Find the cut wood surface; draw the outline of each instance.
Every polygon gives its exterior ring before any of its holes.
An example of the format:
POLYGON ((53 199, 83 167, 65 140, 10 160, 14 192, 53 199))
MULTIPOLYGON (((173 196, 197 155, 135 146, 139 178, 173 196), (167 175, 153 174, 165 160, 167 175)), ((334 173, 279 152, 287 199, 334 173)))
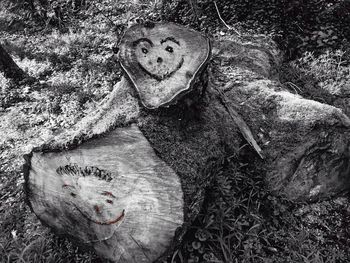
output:
MULTIPOLYGON (((206 191, 210 187, 224 160, 230 156, 247 158, 265 178, 268 190, 291 200, 305 201, 332 196, 350 187, 350 119, 339 108, 304 98, 299 95, 290 93, 280 85, 276 71, 280 60, 274 46, 265 41, 249 44, 226 39, 215 43, 214 56, 209 69, 209 83, 205 93, 195 104, 188 106, 183 99, 170 106, 151 110, 138 106, 137 100, 142 97, 133 92, 135 83, 122 78, 98 112, 82 120, 75 130, 59 136, 57 142, 46 144, 44 154, 38 148, 27 161, 26 175, 29 201, 39 217, 45 224, 84 243, 88 240, 98 240, 113 236, 102 242, 92 242, 99 255, 117 262, 132 262, 153 261, 162 255, 166 256, 180 243, 187 228, 196 217, 201 209, 206 191), (154 215, 134 202, 134 214, 130 212, 129 198, 138 199, 142 195, 147 195, 155 192, 152 202, 161 205, 160 214, 173 211, 172 207, 183 207, 167 215, 162 219, 150 217, 146 224, 158 224, 154 226, 144 225, 145 216, 154 215), (121 204, 105 211, 110 203, 96 194, 89 199, 92 183, 96 189, 105 188, 117 198, 112 202, 121 204), (89 176, 79 176, 80 180, 71 175, 70 168, 82 175, 85 171, 83 167, 97 167, 97 174, 105 174, 105 180, 89 176), (57 222, 81 221, 86 222, 72 231, 69 227, 59 228, 57 222), (88 188, 78 193, 66 191, 71 189, 70 184, 82 190, 81 183, 88 188), (127 228, 138 233, 143 233, 143 237, 128 236, 127 228), (248 125, 243 127, 241 121, 234 121, 232 115, 237 116, 248 125), (260 153, 260 148, 265 158, 260 158, 247 141, 260 153), (153 163, 163 163, 159 171, 153 163), (249 130, 244 139, 242 128, 249 130), (96 215, 96 201, 101 215, 96 215), (157 191, 159 186, 165 187, 166 191, 157 191), (122 189, 118 195, 112 189, 122 189), (176 199, 172 199, 173 193, 179 193, 176 199), (85 199, 77 204, 72 201, 85 199), (154 233, 165 237, 160 239, 154 233), (61 178, 69 178, 67 183, 61 178), (110 226, 105 222, 114 222, 110 226)), ((155 28, 135 26, 146 32, 155 28)))
POLYGON ((176 173, 157 157, 149 144, 137 127, 134 125, 126 128, 117 128, 104 137, 88 141, 75 150, 45 153, 33 153, 26 175, 28 196, 31 207, 38 217, 59 233, 67 235, 95 249, 98 253, 115 262, 148 262, 153 261, 159 257, 170 247, 175 235, 175 230, 183 224, 183 196, 180 182, 176 173))
POLYGON ((136 25, 129 28, 126 32, 120 44, 119 58, 121 65, 136 89, 144 106, 151 109, 166 105, 173 103, 183 95, 191 90, 194 80, 210 57, 210 45, 209 40, 198 32, 172 23, 164 24, 153 24, 149 26, 136 25))

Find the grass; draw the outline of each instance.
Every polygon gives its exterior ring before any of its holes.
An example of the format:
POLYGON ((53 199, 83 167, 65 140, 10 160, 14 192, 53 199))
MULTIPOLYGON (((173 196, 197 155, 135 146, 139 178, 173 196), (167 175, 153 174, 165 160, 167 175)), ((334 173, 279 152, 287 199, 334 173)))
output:
POLYGON ((349 90, 350 84, 350 66, 349 61, 350 51, 350 47, 345 47, 340 50, 329 50, 319 55, 307 52, 301 57, 294 61, 285 63, 281 69, 280 78, 285 88, 287 88, 290 92, 299 94, 308 99, 310 99, 338 107, 343 110, 343 112, 349 116, 350 112, 349 102, 350 98, 350 94, 349 90))
MULTIPOLYGON (((112 30, 111 20, 127 26, 128 20, 154 16, 158 17, 159 1, 140 1, 137 6, 125 1, 119 3, 107 0, 90 7, 96 15, 86 18, 81 12, 82 20, 78 26, 61 31, 44 27, 40 32, 25 37, 19 33, 0 32, 4 45, 22 68, 39 81, 32 85, 24 84, 17 86, 0 74, 0 231, 0 262, 104 262, 91 252, 83 251, 64 238, 59 238, 42 225, 25 204, 25 198, 22 190, 23 180, 21 169, 23 153, 51 138, 61 131, 72 127, 112 90, 114 84, 119 80, 121 72, 112 55, 112 48, 118 40, 118 34, 112 30), (129 12, 125 12, 128 5, 132 7, 129 12)), ((215 177, 213 186, 207 190, 208 194, 202 211, 187 233, 185 240, 168 261, 173 262, 350 262, 350 207, 347 196, 310 204, 295 204, 272 195, 266 191, 263 178, 264 172, 253 168, 248 161, 234 156, 225 161, 221 170, 215 177)), ((310 53, 291 63, 281 73, 281 79, 287 88, 304 96, 318 94, 316 99, 325 102, 330 101, 328 93, 335 97, 349 85, 350 74, 346 51, 326 52, 318 57, 310 53), (315 86, 320 92, 314 92, 315 86)), ((0 20, 8 22, 17 15, 8 16, 8 12, 0 8, 0 20)), ((73 17, 70 21, 73 25, 80 17, 73 17)), ((24 23, 20 23, 20 33, 24 23)))
POLYGON ((306 52, 303 56, 296 60, 285 64, 281 73, 282 82, 284 82, 286 87, 295 92, 300 93, 305 96, 311 95, 310 93, 315 92, 315 89, 319 89, 314 99, 318 100, 316 96, 326 96, 323 94, 328 94, 331 96, 343 96, 348 94, 347 90, 350 83, 350 68, 349 61, 350 49, 345 49, 343 50, 336 50, 334 51, 328 50, 324 53, 319 55, 318 56, 310 52, 306 52), (314 90, 310 91, 313 87, 314 90))
MULTIPOLYGON (((53 137, 62 131, 71 127, 87 113, 95 108, 97 103, 103 99, 112 89, 121 76, 121 71, 113 56, 112 47, 116 44, 117 39, 113 31, 102 28, 96 23, 87 23, 88 27, 81 26, 74 29, 69 29, 62 32, 54 29, 36 33, 35 31, 29 36, 24 36, 20 28, 15 32, 1 31, 2 43, 20 67, 37 80, 34 84, 27 84, 15 85, 1 74, 0 79, 0 138, 0 197, 1 201, 0 212, 0 262, 104 262, 91 252, 87 251, 82 251, 64 238, 59 238, 42 225, 27 207, 22 189, 23 181, 23 175, 20 168, 23 163, 22 155, 33 147, 53 137)), ((5 14, 4 19, 10 18, 5 14)))
POLYGON ((327 90, 330 94, 335 95, 342 95, 343 91, 346 87, 350 85, 350 67, 348 63, 345 58, 346 52, 342 50, 331 51, 329 50, 322 54, 316 57, 312 52, 307 52, 299 59, 291 64, 293 68, 298 68, 302 74, 313 76, 318 82, 318 87, 321 89, 327 90))
POLYGON ((0 82, 1 92, 5 92, 8 88, 9 90, 10 84, 10 80, 9 80, 5 77, 3 73, 0 72, 0 82))

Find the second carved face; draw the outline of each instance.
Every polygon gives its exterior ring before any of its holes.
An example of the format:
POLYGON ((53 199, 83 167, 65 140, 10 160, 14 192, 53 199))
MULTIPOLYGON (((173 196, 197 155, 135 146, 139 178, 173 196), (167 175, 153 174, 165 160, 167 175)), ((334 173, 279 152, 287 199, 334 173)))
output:
POLYGON ((111 185, 110 181, 112 180, 111 175, 108 171, 98 169, 97 167, 81 167, 76 164, 69 164, 64 166, 60 166, 56 171, 59 176, 61 176, 62 184, 62 193, 66 195, 68 198, 70 205, 92 223, 100 225, 114 225, 116 226, 120 224, 124 217, 124 209, 118 204, 117 193, 112 193, 115 191, 111 185))
POLYGON ((147 38, 141 38, 133 42, 133 46, 135 47, 135 53, 138 63, 139 67, 147 74, 156 79, 160 81, 170 77, 183 66, 184 58, 181 43, 172 37, 167 37, 158 41, 153 41, 147 38))

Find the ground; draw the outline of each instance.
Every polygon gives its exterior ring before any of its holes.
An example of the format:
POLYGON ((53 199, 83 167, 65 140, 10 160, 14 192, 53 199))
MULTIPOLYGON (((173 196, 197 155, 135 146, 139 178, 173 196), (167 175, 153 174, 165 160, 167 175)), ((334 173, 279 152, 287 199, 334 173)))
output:
MULTIPOLYGON (((24 81, 18 84, 0 75, 0 232, 0 262, 104 262, 91 252, 83 251, 64 238, 55 235, 39 222, 26 204, 23 189, 22 156, 34 147, 42 144, 63 131, 70 129, 84 116, 92 113, 120 79, 122 73, 115 59, 113 50, 119 39, 122 28, 137 21, 171 19, 162 13, 159 1, 110 1, 106 0, 83 6, 80 12, 74 13, 67 8, 61 21, 55 18, 53 8, 48 11, 49 18, 40 24, 27 12, 18 13, 15 0, 9 6, 5 1, 0 3, 0 42, 12 56, 20 67, 37 80, 33 83, 24 81), (22 17, 28 13, 28 20, 22 17)), ((221 171, 217 174, 204 206, 198 218, 186 235, 186 241, 174 253, 169 262, 350 262, 350 213, 349 194, 345 193, 337 198, 311 203, 297 204, 272 195, 266 190, 261 173, 247 160, 243 160, 235 155, 224 160, 221 171), (240 170, 233 166, 231 162, 240 163, 240 170)), ((332 87, 335 92, 341 87, 348 85, 349 67, 339 59, 339 51, 330 51, 319 58, 310 54, 285 64, 280 80, 292 91, 307 96, 309 86, 332 87)), ((220 35, 235 34, 215 17, 203 17, 199 20, 220 35)), ((184 15, 182 22, 197 25, 189 7, 180 7, 178 12, 184 15)))

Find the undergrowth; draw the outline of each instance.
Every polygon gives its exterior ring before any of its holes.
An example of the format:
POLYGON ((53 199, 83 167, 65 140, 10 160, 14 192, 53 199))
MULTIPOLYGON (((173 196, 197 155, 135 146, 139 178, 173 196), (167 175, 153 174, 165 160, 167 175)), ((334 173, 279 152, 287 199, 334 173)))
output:
POLYGON ((350 85, 350 65, 349 54, 350 50, 347 52, 340 50, 333 51, 327 50, 326 52, 316 57, 312 52, 306 52, 302 57, 297 60, 292 62, 291 65, 294 69, 299 69, 300 73, 304 75, 311 76, 317 80, 319 88, 327 90, 333 95, 341 95, 343 88, 350 85))
POLYGON ((273 195, 266 191, 263 178, 264 172, 258 170, 249 162, 234 158, 227 160, 221 172, 215 175, 215 184, 209 189, 203 209, 188 233, 181 249, 176 251, 171 262, 265 262, 305 262, 309 263, 338 262, 348 262, 350 254, 347 248, 350 243, 348 236, 349 230, 347 225, 350 221, 349 208, 345 198, 339 198, 332 201, 327 201, 311 204, 297 204, 273 195), (345 230, 339 235, 340 228, 345 230))

